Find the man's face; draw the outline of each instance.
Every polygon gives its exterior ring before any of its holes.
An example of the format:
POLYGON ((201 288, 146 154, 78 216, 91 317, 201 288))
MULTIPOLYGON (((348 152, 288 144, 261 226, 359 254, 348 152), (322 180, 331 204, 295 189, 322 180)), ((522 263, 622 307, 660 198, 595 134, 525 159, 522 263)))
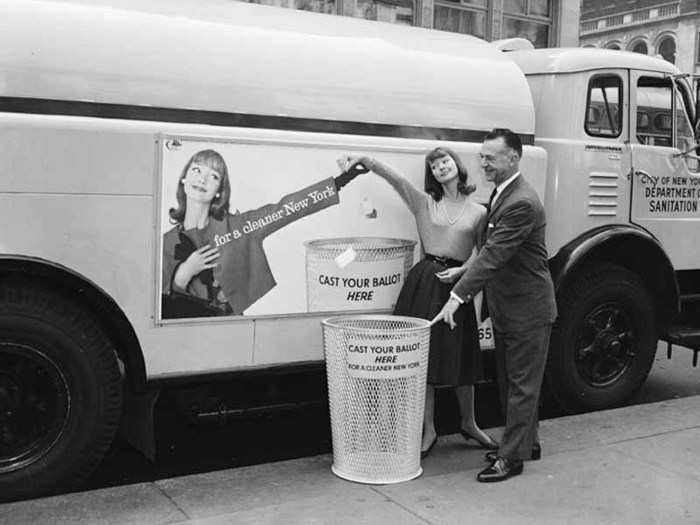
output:
POLYGON ((518 158, 517 153, 506 145, 502 136, 498 138, 484 141, 481 147, 480 156, 481 167, 484 171, 487 180, 496 184, 499 184, 515 173, 518 168, 518 158))

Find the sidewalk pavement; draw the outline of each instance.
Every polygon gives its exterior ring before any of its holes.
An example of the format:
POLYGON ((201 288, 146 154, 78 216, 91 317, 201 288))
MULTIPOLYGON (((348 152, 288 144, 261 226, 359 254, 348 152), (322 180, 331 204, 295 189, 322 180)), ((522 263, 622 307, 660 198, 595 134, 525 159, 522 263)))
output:
MULTIPOLYGON (((526 463, 524 473, 499 484, 476 483, 475 474, 484 466, 483 451, 469 445, 458 435, 442 436, 428 458, 423 461, 424 475, 405 483, 375 486, 353 483, 334 476, 330 470, 332 455, 325 455, 46 498, 0 505, 0 525, 85 524, 148 524, 181 523, 203 525, 244 524, 406 524, 598 524, 699 524, 700 516, 700 396, 549 420, 541 423, 543 460, 526 463)), ((500 438, 501 428, 489 431, 500 438)))

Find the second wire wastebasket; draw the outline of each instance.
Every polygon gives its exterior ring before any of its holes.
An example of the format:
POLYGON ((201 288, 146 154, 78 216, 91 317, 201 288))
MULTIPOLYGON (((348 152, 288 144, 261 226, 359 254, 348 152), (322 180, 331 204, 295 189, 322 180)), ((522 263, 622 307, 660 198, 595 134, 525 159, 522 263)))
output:
POLYGON ((333 449, 332 471, 340 477, 353 481, 374 484, 396 483, 413 479, 421 474, 420 451, 430 333, 429 321, 412 317, 369 315, 335 316, 322 321, 328 383, 333 449))

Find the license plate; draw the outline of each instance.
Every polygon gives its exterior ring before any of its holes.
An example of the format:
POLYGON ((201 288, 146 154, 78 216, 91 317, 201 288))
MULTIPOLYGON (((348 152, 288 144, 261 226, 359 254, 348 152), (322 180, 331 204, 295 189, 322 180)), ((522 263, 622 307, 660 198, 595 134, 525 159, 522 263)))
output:
POLYGON ((478 331, 480 348, 483 352, 483 350, 493 350, 495 347, 495 343, 493 335, 493 330, 491 321, 490 317, 479 325, 478 331))
MULTIPOLYGON (((478 332, 480 348, 482 350, 493 350, 495 346, 492 323, 490 318, 488 318, 479 324, 478 332)), ((477 316, 477 320, 480 321, 480 317, 482 301, 482 293, 480 292, 474 297, 474 306, 477 316)))

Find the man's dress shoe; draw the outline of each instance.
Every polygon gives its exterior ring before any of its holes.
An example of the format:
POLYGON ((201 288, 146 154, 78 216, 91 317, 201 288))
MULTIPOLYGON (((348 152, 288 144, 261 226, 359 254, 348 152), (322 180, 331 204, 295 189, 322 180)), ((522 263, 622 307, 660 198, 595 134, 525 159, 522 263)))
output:
MULTIPOLYGON (((533 460, 540 460, 542 452, 540 443, 535 443, 532 447, 530 459, 533 460)), ((498 456, 497 452, 490 451, 485 454, 485 460, 489 462, 493 462, 498 456)))
POLYGON ((503 481, 513 476, 520 475, 523 471, 523 460, 508 460, 499 456, 491 465, 480 472, 477 476, 477 480, 480 482, 496 482, 503 481))

